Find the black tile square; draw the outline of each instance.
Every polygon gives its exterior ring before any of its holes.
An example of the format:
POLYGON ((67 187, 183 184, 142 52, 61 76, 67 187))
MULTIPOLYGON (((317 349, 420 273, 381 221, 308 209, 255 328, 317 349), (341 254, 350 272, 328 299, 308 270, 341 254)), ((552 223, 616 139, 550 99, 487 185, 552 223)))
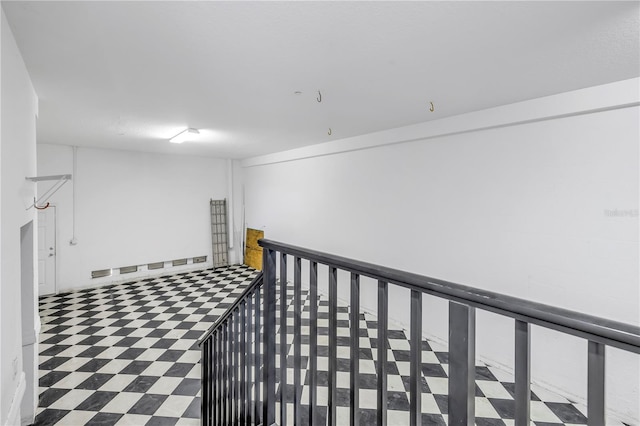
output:
POLYGON ((39 399, 38 407, 48 407, 57 400, 64 395, 69 392, 69 389, 48 388, 40 394, 39 399))
POLYGON ((146 349, 140 348, 129 348, 116 357, 116 359, 129 359, 133 360, 137 358, 139 356, 146 351, 146 349))
POLYGON ((201 387, 201 383, 200 379, 195 379, 185 378, 175 389, 172 394, 177 395, 191 396, 195 396, 199 392, 201 387))
POLYGON ((186 353, 186 351, 180 350, 173 350, 169 349, 164 352, 157 360, 159 361, 163 361, 174 362, 176 361, 186 353))
POLYGON ((550 409, 562 422, 569 423, 580 423, 587 424, 587 418, 578 410, 571 404, 567 403, 558 403, 548 402, 544 404, 546 404, 550 409))
POLYGON ((66 362, 72 358, 68 357, 53 357, 48 360, 40 364, 39 369, 42 370, 54 370, 58 367, 66 362))
POLYGON ((151 365, 151 361, 138 361, 134 360, 129 364, 122 370, 121 370, 119 374, 126 374, 139 375, 147 368, 151 365))
POLYGON ((108 413, 98 413, 87 422, 86 426, 112 426, 116 424, 123 415, 124 414, 108 413))
POLYGON ((75 408, 76 410, 89 411, 99 411, 115 397, 119 392, 114 392, 96 391, 75 408))
POLYGON ((107 348, 106 346, 91 346, 84 351, 77 355, 77 357, 84 358, 92 358, 97 357, 100 353, 104 352, 107 348))
POLYGON ((112 360, 106 359, 101 359, 97 358, 89 361, 77 369, 77 371, 84 372, 95 372, 110 362, 112 360))
POLYGON ((168 396, 165 395, 149 394, 145 394, 129 409, 128 413, 130 414, 153 415, 162 404, 168 396))
POLYGON ((515 401, 513 400, 499 399, 489 398, 489 401, 494 408, 501 417, 507 419, 515 419, 515 401))
POLYGON ((39 378, 39 387, 51 387, 63 378, 71 373, 64 371, 58 371, 54 370, 39 378))
POLYGON ((153 416, 146 424, 146 426, 173 426, 178 422, 179 418, 167 417, 153 416))
POLYGON ((132 382, 123 389, 123 392, 146 393, 153 385, 159 378, 155 376, 137 376, 132 382))
POLYGON ((166 349, 170 348, 173 344, 177 342, 177 339, 170 339, 160 338, 157 342, 152 345, 152 348, 161 348, 166 349))
POLYGON ((51 409, 47 408, 37 415, 34 422, 34 426, 47 426, 54 425, 71 411, 67 410, 63 410, 51 409))
POLYGON ((95 373, 77 386, 77 389, 96 390, 102 386, 114 376, 114 374, 107 374, 95 373))
POLYGON ((173 377, 185 377, 191 370, 194 366, 194 364, 186 363, 175 363, 168 369, 164 376, 173 377))
POLYGON ((196 397, 187 408, 183 414, 182 413, 182 417, 191 418, 196 418, 196 419, 200 418, 201 414, 201 410, 200 403, 201 405, 200 397, 196 397))

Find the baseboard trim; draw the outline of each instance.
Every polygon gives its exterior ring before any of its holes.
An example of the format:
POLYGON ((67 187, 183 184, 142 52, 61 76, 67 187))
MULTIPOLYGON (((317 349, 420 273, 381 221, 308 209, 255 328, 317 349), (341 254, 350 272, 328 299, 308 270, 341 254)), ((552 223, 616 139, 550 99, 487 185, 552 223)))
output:
POLYGON ((19 426, 21 421, 20 416, 20 409, 25 390, 26 390, 26 382, 25 373, 21 371, 19 382, 14 395, 9 412, 7 420, 6 426, 19 426))

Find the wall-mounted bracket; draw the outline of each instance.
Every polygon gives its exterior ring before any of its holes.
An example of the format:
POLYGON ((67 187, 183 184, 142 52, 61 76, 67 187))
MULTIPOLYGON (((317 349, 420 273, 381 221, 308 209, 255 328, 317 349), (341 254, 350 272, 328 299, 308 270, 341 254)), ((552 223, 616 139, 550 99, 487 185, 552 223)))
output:
POLYGON ((25 179, 28 181, 34 182, 36 183, 42 181, 56 181, 52 187, 43 194, 37 201, 34 196, 34 203, 26 209, 28 210, 34 207, 37 209, 46 209, 50 204, 45 202, 52 196, 68 181, 72 179, 72 174, 64 174, 62 175, 39 176, 35 177, 26 177, 25 179), (47 204, 42 206, 42 203, 46 203, 47 204))

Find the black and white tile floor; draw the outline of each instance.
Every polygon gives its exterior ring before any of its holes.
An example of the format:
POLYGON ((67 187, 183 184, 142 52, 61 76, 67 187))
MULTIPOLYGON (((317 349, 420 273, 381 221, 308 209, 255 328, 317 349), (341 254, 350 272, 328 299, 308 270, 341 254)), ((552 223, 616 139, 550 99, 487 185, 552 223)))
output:
MULTIPOLYGON (((40 338, 39 405, 35 425, 200 425, 200 351, 195 342, 231 304, 255 276, 255 271, 242 265, 229 268, 186 273, 40 298, 42 329, 40 338)), ((508 374, 488 366, 476 366, 476 425, 513 425, 513 379, 508 374)), ((445 425, 447 418, 447 354, 431 342, 423 341, 422 396, 423 425, 445 425)), ((408 425, 409 343, 403 330, 389 330, 388 425, 408 425)), ((376 393, 375 359, 376 355, 376 318, 363 312, 360 316, 360 401, 363 425, 374 424, 376 393)), ((586 408, 533 385, 531 412, 532 424, 539 425, 586 424, 586 408)), ((338 424, 348 424, 349 342, 348 307, 338 307, 338 396, 338 424)), ((318 339, 318 403, 326 402, 326 387, 328 364, 328 302, 321 296, 319 310, 318 339)), ((302 350, 304 366, 308 353, 308 292, 302 292, 304 300, 302 350)), ((288 384, 293 382, 293 357, 287 359, 288 384)), ((326 416, 326 408, 319 407, 317 415, 320 420, 326 416)), ((308 387, 302 391, 302 401, 308 400, 308 387)), ((288 326, 294 326, 291 314, 287 320, 288 326)), ((291 306, 292 296, 290 291, 286 300, 291 306)), ((285 395, 291 399, 290 384, 285 395)), ((289 403, 289 419, 294 414, 289 403)))

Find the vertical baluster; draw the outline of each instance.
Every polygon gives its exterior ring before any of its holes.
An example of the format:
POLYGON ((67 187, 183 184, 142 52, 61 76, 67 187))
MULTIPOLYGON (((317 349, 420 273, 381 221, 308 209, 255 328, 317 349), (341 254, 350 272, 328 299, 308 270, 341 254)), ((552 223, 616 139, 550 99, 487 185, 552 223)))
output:
POLYGON ((529 425, 530 415, 530 324, 524 321, 515 320, 515 426, 524 426, 529 425))
POLYGON ((281 253, 280 262, 280 343, 280 426, 286 426, 287 422, 287 405, 286 401, 287 383, 287 295, 287 257, 286 253, 281 253))
POLYGON ((217 335, 217 339, 216 343, 217 347, 217 354, 215 362, 218 366, 217 383, 218 391, 214 402, 216 407, 215 409, 217 414, 216 417, 217 420, 215 426, 220 425, 224 419, 223 406, 223 402, 222 402, 225 389, 223 378, 224 376, 224 365, 223 342, 224 337, 222 328, 219 328, 217 335))
POLYGON ((302 421, 301 414, 301 404, 300 400, 302 387, 300 382, 301 366, 301 293, 301 259, 295 256, 294 263, 294 338, 293 340, 294 354, 294 425, 301 425, 302 421))
POLYGON ((253 293, 247 299, 247 334, 246 338, 247 344, 247 365, 246 388, 247 401, 246 410, 246 415, 247 423, 251 425, 251 420, 254 412, 253 407, 254 402, 252 390, 252 370, 254 353, 253 352, 253 326, 254 322, 253 315, 253 293))
POLYGON ((587 401, 588 423, 589 426, 601 426, 605 424, 605 345, 597 342, 589 341, 588 344, 588 397, 587 401))
POLYGON ((449 385, 448 405, 449 425, 456 426, 472 426, 475 422, 475 308, 452 301, 449 301, 449 385))
POLYGON ((239 414, 240 425, 244 425, 246 422, 246 408, 248 396, 246 392, 246 387, 247 379, 246 375, 247 359, 247 352, 246 337, 247 333, 246 320, 247 322, 246 313, 246 300, 243 300, 240 305, 240 333, 239 337, 240 347, 240 366, 239 364, 240 372, 240 377, 239 381, 240 385, 239 403, 240 401, 239 414))
POLYGON ((378 281, 378 313, 377 336, 377 382, 378 386, 377 411, 377 425, 384 426, 387 424, 387 359, 388 313, 388 283, 383 281, 378 281))
POLYGON ((263 248, 264 287, 264 321, 263 366, 263 425, 271 425, 275 423, 275 418, 276 366, 275 360, 276 346, 275 338, 276 334, 276 251, 267 248, 263 248))
POLYGON ((232 424, 233 414, 233 369, 233 331, 232 326, 233 320, 231 316, 227 320, 228 343, 227 354, 228 358, 227 363, 228 363, 227 374, 227 384, 228 388, 227 397, 227 424, 232 424))
POLYGON ((202 395, 201 414, 202 424, 207 425, 210 420, 210 405, 208 404, 210 392, 209 390, 210 370, 209 347, 211 340, 211 336, 206 339, 201 348, 201 381, 202 395))
POLYGON ((422 374, 421 370, 422 366, 422 292, 415 290, 411 290, 411 305, 410 320, 411 322, 410 335, 410 422, 411 426, 421 426, 422 415, 421 410, 421 380, 422 374))
POLYGON ((336 426, 336 399, 337 387, 336 383, 337 373, 337 269, 334 267, 329 267, 329 353, 328 396, 328 426, 336 426))
POLYGON ((261 299, 260 295, 262 291, 259 287, 256 291, 256 316, 255 345, 253 369, 255 380, 255 386, 253 390, 255 393, 255 404, 253 416, 255 425, 257 426, 262 422, 260 421, 262 410, 262 401, 260 397, 260 352, 262 348, 260 344, 260 324, 261 308, 260 310, 261 299))
POLYGON ((240 348, 240 309, 238 309, 233 313, 234 321, 234 421, 237 425, 239 421, 240 387, 240 348))
POLYGON ((209 394, 207 400, 209 415, 209 422, 206 422, 207 426, 211 426, 217 423, 216 402, 218 390, 217 381, 218 367, 216 346, 216 342, 218 339, 218 332, 211 334, 209 341, 208 355, 209 361, 209 367, 211 373, 210 380, 209 394))
POLYGON ((317 324, 318 308, 317 271, 317 263, 310 260, 310 332, 309 355, 309 367, 308 371, 309 383, 309 413, 310 425, 313 425, 315 421, 315 415, 317 404, 317 324))
POLYGON ((359 343, 360 335, 359 337, 360 291, 360 279, 359 275, 355 273, 351 273, 350 316, 350 336, 351 334, 350 348, 351 352, 350 367, 351 372, 350 377, 350 426, 356 426, 360 424, 359 405, 359 358, 360 347, 359 343))
POLYGON ((221 397, 222 401, 221 414, 221 423, 224 423, 227 419, 227 411, 228 407, 227 403, 228 385, 227 379, 228 375, 227 353, 228 339, 227 323, 226 322, 222 324, 223 337, 222 342, 222 353, 221 351, 223 368, 222 370, 221 385, 222 393, 221 397))

